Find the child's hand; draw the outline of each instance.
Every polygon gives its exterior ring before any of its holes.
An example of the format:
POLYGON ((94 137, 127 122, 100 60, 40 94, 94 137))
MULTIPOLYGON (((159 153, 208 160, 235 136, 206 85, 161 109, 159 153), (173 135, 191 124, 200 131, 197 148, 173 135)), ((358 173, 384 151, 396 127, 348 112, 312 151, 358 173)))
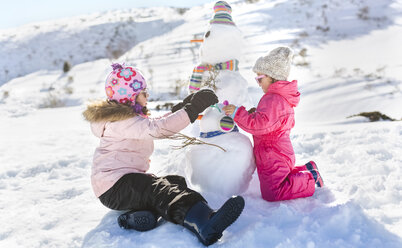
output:
POLYGON ((256 109, 254 106, 252 109, 251 107, 248 111, 249 114, 251 114, 255 112, 256 110, 256 109))
POLYGON ((188 102, 189 104, 191 100, 194 94, 195 93, 193 93, 189 95, 181 102, 180 102, 173 106, 171 110, 172 112, 173 113, 179 110, 184 107, 188 102))
POLYGON ((225 113, 227 115, 232 115, 236 108, 236 106, 234 105, 230 104, 228 105, 223 107, 222 109, 225 113))

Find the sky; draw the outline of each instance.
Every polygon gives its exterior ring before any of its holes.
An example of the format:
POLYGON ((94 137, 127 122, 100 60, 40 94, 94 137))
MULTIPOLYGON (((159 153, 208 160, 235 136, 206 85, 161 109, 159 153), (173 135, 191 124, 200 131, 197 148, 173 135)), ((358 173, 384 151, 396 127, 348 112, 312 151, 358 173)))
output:
POLYGON ((148 0, 144 1, 136 0, 70 0, 63 1, 45 0, 38 0, 34 1, 30 0, 20 0, 18 1, 1 1, 0 16, 0 29, 4 29, 13 28, 33 22, 47 21, 56 19, 88 14, 112 10, 128 8, 165 6, 184 7, 190 7, 204 4, 205 3, 211 2, 211 0, 175 0, 171 1, 161 0, 148 0))

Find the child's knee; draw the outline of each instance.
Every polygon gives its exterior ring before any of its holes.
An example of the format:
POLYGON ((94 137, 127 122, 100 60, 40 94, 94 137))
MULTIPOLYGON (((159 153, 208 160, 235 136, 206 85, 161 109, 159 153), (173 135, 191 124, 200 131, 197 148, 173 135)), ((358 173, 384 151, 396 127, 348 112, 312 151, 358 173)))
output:
POLYGON ((262 198, 267 201, 273 202, 275 201, 279 201, 281 200, 279 196, 278 197, 278 193, 273 190, 269 188, 261 188, 262 198))

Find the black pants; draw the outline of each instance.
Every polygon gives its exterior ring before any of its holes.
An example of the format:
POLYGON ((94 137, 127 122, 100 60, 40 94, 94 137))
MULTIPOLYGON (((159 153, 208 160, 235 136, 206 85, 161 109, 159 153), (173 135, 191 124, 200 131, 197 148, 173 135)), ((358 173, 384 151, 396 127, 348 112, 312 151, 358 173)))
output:
POLYGON ((182 224, 187 211, 196 203, 200 201, 206 201, 199 193, 188 188, 183 177, 175 175, 171 175, 163 177, 157 177, 151 174, 135 173, 131 173, 125 175, 121 178, 107 191, 99 197, 102 204, 111 209, 118 210, 147 210, 152 211, 160 215, 165 219, 176 224, 182 224))

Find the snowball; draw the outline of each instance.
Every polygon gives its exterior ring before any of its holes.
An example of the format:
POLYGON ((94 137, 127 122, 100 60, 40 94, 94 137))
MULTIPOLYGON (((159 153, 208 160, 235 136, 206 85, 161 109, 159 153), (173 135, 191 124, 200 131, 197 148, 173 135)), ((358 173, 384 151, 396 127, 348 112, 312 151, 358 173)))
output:
POLYGON ((226 150, 226 152, 217 147, 208 145, 201 145, 191 146, 186 155, 189 164, 187 167, 186 176, 192 184, 200 187, 202 191, 218 193, 228 196, 242 193, 246 190, 250 182, 253 173, 255 169, 255 165, 252 146, 248 137, 238 132, 232 132, 209 138, 201 138, 203 141, 220 146, 226 150))
POLYGON ((204 133, 213 132, 223 132, 223 134, 208 138, 200 138, 202 141, 222 147, 226 152, 218 147, 209 145, 200 145, 192 146, 186 154, 188 166, 187 167, 187 177, 193 185, 199 186, 202 191, 208 191, 217 193, 221 193, 228 196, 241 193, 246 190, 250 182, 253 173, 255 169, 255 164, 252 145, 248 137, 241 133, 233 131, 229 132, 234 128, 229 125, 227 121, 222 122, 222 119, 232 119, 226 116, 222 109, 223 104, 217 104, 206 110, 204 115, 200 121, 200 131, 204 133))

